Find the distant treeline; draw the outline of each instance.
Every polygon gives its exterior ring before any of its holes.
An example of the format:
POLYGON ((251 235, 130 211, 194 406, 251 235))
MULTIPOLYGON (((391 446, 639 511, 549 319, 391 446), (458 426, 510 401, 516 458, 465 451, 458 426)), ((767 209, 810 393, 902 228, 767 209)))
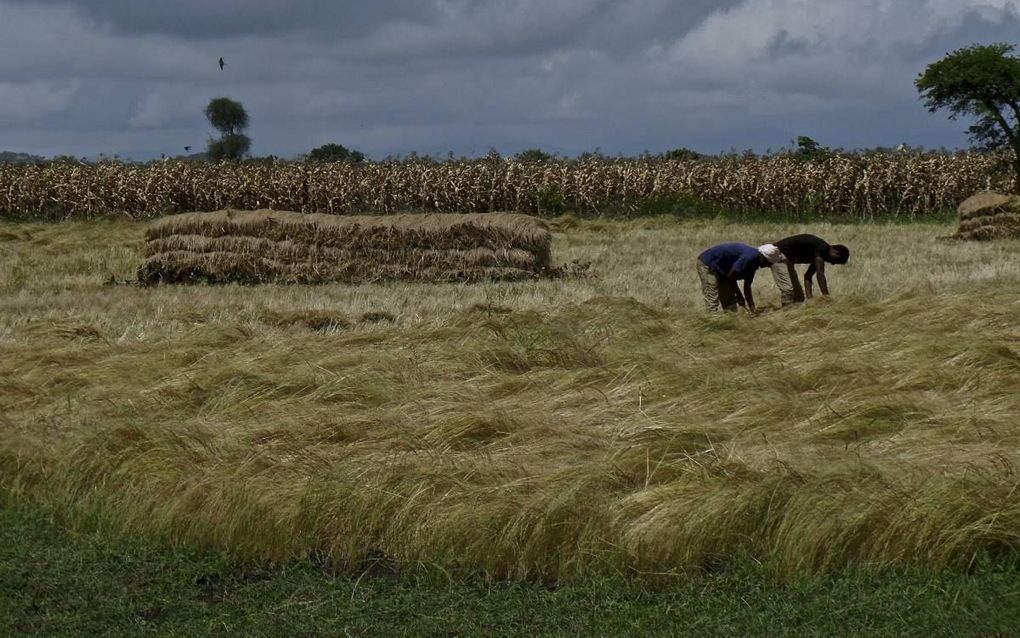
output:
POLYGON ((37 163, 46 161, 47 160, 43 157, 26 153, 3 151, 0 154, 0 163, 37 163))

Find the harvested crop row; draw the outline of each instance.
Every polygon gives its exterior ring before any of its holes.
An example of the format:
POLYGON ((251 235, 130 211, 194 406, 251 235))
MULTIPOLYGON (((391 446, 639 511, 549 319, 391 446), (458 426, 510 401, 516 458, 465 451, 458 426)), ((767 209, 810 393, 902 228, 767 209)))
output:
POLYGON ((551 272, 550 233, 544 221, 518 214, 460 215, 404 215, 384 217, 338 217, 274 211, 220 211, 209 213, 190 213, 164 218, 151 225, 146 234, 146 260, 137 273, 140 283, 236 282, 249 283, 278 282, 289 283, 358 282, 396 280, 435 281, 475 281, 485 279, 515 280, 533 278, 551 272))
POLYGON ((464 214, 413 214, 380 216, 339 216, 267 210, 247 211, 225 210, 208 213, 186 213, 164 218, 150 225, 146 232, 146 240, 183 235, 199 235, 207 237, 242 236, 346 248, 407 248, 454 249, 459 250, 483 247, 495 250, 513 248, 538 252, 548 248, 549 232, 545 223, 526 215, 510 213, 464 214))
POLYGON ((958 214, 960 221, 956 238, 967 240, 987 240, 1020 238, 1020 197, 1006 195, 990 192, 983 192, 966 199, 958 208, 958 214))
POLYGON ((383 263, 394 258, 404 263, 432 266, 443 265, 459 266, 466 264, 479 267, 494 266, 528 269, 541 269, 544 265, 535 253, 520 249, 493 249, 481 247, 464 250, 439 250, 415 248, 396 248, 392 250, 365 247, 347 248, 293 241, 275 241, 258 237, 240 236, 207 237, 198 235, 175 235, 148 241, 145 247, 146 257, 175 252, 212 254, 217 253, 249 253, 284 262, 307 261, 329 261, 342 262, 354 260, 365 260, 377 263, 383 263))

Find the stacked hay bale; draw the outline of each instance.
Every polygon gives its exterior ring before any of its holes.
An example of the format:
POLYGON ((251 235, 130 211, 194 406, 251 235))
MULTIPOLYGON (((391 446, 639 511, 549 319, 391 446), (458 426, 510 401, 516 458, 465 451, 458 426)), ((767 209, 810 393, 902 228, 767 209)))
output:
POLYGON ((989 191, 985 191, 972 196, 960 204, 957 210, 959 219, 959 228, 955 238, 970 240, 983 240, 1020 238, 1020 197, 1005 195, 989 191))
POLYGON ((507 213, 465 214, 417 214, 378 216, 339 216, 264 210, 254 211, 224 211, 167 216, 153 223, 146 232, 145 261, 137 272, 141 284, 198 282, 283 283, 363 282, 401 280, 438 282, 530 279, 551 272, 550 231, 543 221, 526 215, 507 213))

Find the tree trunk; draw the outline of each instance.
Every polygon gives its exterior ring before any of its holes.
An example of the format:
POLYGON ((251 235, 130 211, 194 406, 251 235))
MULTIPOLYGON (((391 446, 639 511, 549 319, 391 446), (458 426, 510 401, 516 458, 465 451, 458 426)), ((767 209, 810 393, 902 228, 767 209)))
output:
POLYGON ((1014 155, 1014 157, 1011 163, 1014 173, 1015 181, 1012 189, 1014 194, 1020 194, 1020 140, 1011 141, 1011 145, 1014 155))

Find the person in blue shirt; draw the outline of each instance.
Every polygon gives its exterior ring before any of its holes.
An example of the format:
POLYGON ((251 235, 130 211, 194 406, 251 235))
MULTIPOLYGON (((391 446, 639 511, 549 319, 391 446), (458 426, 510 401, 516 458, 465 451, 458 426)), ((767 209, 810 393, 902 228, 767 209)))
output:
POLYGON ((697 268, 706 305, 711 313, 718 310, 721 303, 723 311, 737 311, 737 305, 746 307, 750 312, 754 312, 755 308, 751 284, 758 269, 771 266, 769 258, 758 249, 742 243, 723 243, 706 250, 699 255, 697 262, 697 268), (744 282, 742 296, 737 283, 740 279, 744 282))

